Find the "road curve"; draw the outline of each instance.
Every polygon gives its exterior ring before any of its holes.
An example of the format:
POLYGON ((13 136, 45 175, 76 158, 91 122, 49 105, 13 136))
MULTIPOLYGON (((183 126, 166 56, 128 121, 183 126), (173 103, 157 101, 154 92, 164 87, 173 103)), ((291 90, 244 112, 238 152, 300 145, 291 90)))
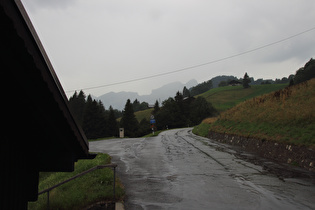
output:
POLYGON ((112 157, 112 162, 118 164, 118 173, 125 187, 126 194, 125 209, 131 209, 287 209, 315 209, 315 186, 309 178, 283 178, 269 172, 259 165, 255 165, 242 159, 233 148, 208 139, 197 136, 192 133, 190 128, 165 131, 156 137, 144 138, 118 139, 90 142, 90 152, 109 153, 112 157))

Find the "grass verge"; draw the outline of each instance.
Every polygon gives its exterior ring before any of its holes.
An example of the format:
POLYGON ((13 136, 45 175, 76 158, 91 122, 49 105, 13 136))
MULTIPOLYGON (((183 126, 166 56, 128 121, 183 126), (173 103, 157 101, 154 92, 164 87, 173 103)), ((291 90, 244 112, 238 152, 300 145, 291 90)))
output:
POLYGON ((243 136, 282 142, 298 145, 303 145, 311 147, 315 147, 315 114, 314 110, 315 98, 315 78, 306 82, 296 85, 268 94, 248 100, 222 113, 221 114, 219 119, 210 126, 210 131, 222 133, 233 134, 243 136))
POLYGON ((105 137, 94 139, 88 139, 89 142, 95 141, 99 141, 106 140, 115 139, 119 137, 111 136, 113 137, 105 137))
POLYGON ((162 132, 165 130, 161 130, 159 131, 155 131, 153 135, 152 131, 151 133, 144 136, 141 138, 152 137, 157 136, 162 132))
POLYGON ((192 132, 196 135, 202 136, 203 137, 207 137, 212 123, 213 123, 218 119, 214 117, 215 118, 207 118, 202 121, 201 124, 198 125, 193 128, 192 132))
MULTIPOLYGON (((108 168, 99 169, 82 176, 50 191, 50 209, 81 209, 99 201, 109 201, 113 199, 113 170, 108 168)), ((61 182, 95 166, 100 165, 109 164, 111 160, 110 156, 106 154, 98 154, 94 160, 80 160, 75 163, 75 170, 72 172, 41 172, 39 179, 39 192, 61 182)), ((28 202, 28 209, 46 209, 47 205, 47 195, 46 193, 39 196, 37 202, 28 202)), ((121 200, 124 195, 124 190, 120 181, 116 176, 116 200, 121 200)))
POLYGON ((209 133, 209 129, 211 125, 206 123, 202 123, 198 125, 193 128, 192 132, 196 135, 202 136, 203 137, 207 137, 208 133, 209 133))
POLYGON ((223 121, 220 120, 216 123, 210 127, 210 130, 220 133, 224 133, 242 136, 274 141, 293 144, 297 145, 314 146, 315 142, 314 135, 315 137, 315 128, 314 124, 307 126, 302 126, 278 124, 268 123, 264 122, 260 123, 246 122, 236 122, 227 120, 223 121))

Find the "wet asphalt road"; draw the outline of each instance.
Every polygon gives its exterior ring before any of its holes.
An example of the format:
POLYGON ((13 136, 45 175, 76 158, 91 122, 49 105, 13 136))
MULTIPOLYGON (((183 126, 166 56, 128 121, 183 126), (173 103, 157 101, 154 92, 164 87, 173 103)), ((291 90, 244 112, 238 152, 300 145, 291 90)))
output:
POLYGON ((125 209, 131 209, 287 209, 315 209, 315 185, 312 179, 306 178, 286 178, 269 172, 261 166, 249 162, 239 157, 238 152, 230 147, 211 140, 194 135, 189 128, 165 131, 156 137, 128 139, 118 139, 90 142, 90 151, 108 153, 113 157, 112 162, 118 164, 117 172, 125 186, 126 194, 125 209))

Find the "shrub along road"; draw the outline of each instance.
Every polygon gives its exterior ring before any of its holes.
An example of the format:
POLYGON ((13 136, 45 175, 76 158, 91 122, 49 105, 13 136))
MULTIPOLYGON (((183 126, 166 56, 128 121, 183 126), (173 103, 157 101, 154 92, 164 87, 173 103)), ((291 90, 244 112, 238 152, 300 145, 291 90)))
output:
MULTIPOLYGON (((166 131, 155 137, 145 138, 118 139, 90 142, 90 151, 108 153, 113 157, 112 162, 118 164, 118 174, 125 186, 126 196, 125 209, 254 209, 315 209, 314 199, 315 193, 314 177, 303 178, 289 177, 284 174, 271 173, 264 167, 250 163, 241 157, 239 152, 230 146, 224 145, 212 140, 194 135, 189 128, 166 131)), ((282 171, 284 167, 275 163, 264 164, 282 171)), ((252 157, 251 155, 242 153, 243 157, 252 157)))

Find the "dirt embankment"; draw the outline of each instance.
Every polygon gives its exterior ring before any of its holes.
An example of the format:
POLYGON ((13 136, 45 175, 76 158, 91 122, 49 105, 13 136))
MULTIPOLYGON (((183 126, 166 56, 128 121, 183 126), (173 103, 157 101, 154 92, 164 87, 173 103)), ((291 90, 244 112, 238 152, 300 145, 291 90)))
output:
POLYGON ((208 137, 217 141, 228 144, 241 147, 246 151, 251 152, 257 154, 262 157, 274 160, 278 162, 286 163, 301 167, 309 170, 310 171, 315 172, 315 151, 311 149, 304 146, 299 146, 281 143, 276 142, 272 141, 264 140, 233 135, 225 134, 218 133, 209 131, 208 137))

